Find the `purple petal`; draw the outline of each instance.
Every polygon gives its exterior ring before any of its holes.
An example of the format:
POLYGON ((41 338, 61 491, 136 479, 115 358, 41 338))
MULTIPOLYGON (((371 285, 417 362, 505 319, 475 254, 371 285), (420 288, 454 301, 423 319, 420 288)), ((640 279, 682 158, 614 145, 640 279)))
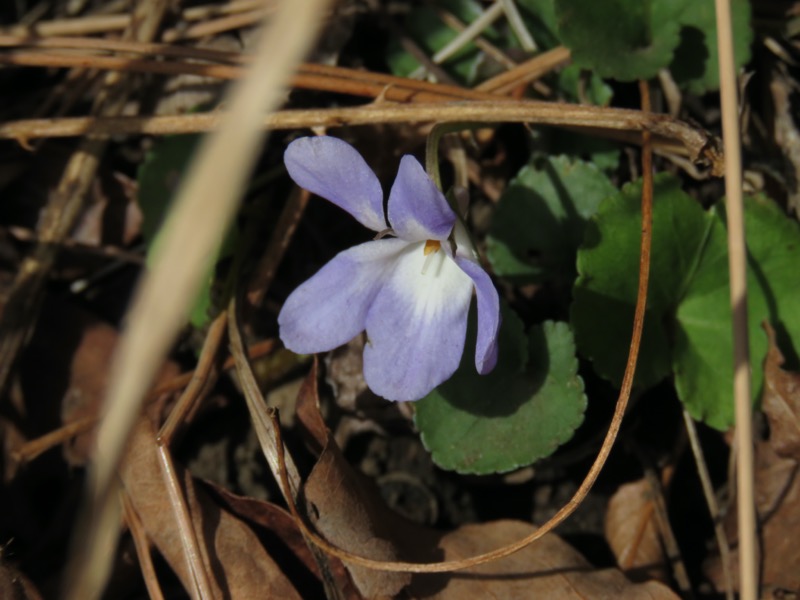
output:
POLYGON ((390 224, 397 236, 408 241, 445 240, 450 233, 457 217, 443 195, 437 188, 418 161, 412 156, 406 155, 401 160, 397 176, 391 189, 388 204, 388 216, 390 224))
POLYGON ((347 143, 337 138, 327 136, 299 138, 288 145, 284 155, 284 162, 291 178, 300 186, 330 201, 351 214, 354 218, 367 227, 375 231, 387 229, 383 207, 383 192, 377 177, 357 151, 347 143))
POLYGON ((442 249, 426 257, 423 252, 424 242, 410 244, 394 264, 394 271, 378 293, 367 316, 366 325, 368 340, 364 353, 364 376, 369 387, 376 393, 389 400, 402 401, 418 400, 450 377, 458 367, 465 342, 467 319, 473 284, 471 280, 442 249))
POLYGON ((476 368, 480 374, 487 374, 496 366, 498 351, 498 344, 497 340, 500 324, 499 296, 489 276, 478 263, 456 255, 455 262, 471 279, 476 289, 478 316, 478 329, 475 358, 476 368))
POLYGON ((311 278, 305 282, 288 297, 278 317, 280 336, 287 348, 298 353, 313 353, 331 350, 347 342, 365 329, 366 317, 376 295, 384 282, 394 269, 394 265, 407 243, 397 239, 385 239, 364 243, 340 253, 311 278))

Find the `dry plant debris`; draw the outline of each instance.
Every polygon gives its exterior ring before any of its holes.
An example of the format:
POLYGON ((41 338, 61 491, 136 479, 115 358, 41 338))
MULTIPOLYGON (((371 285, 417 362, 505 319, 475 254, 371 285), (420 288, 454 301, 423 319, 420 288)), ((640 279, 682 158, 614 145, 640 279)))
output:
MULTIPOLYGON (((202 289, 193 297, 166 276, 146 323, 131 313, 141 275, 159 270, 176 193, 200 181, 190 165, 206 134, 236 120, 227 91, 247 79, 269 27, 294 11, 289 0, 164 1, 20 0, 0 4, 0 342, 0 599, 57 598, 81 588, 113 598, 589 598, 718 598, 739 592, 735 480, 729 475, 732 367, 719 91, 714 1, 624 0, 587 4, 577 0, 332 1, 303 30, 313 48, 296 68, 276 52, 264 77, 284 72, 289 84, 269 89, 275 109, 244 124, 220 155, 228 159, 248 136, 253 173, 239 172, 241 193, 180 217, 187 241, 172 250, 177 272, 191 263, 202 289), (495 333, 479 330, 487 311, 480 302, 448 354, 454 376, 416 402, 389 402, 373 392, 383 382, 363 375, 371 329, 312 358, 283 348, 278 316, 294 290, 345 249, 395 246, 400 232, 406 253, 420 251, 416 298, 382 306, 383 320, 431 318, 416 338, 440 329, 454 296, 430 299, 434 266, 469 255, 484 287, 499 297, 495 333), (135 329, 158 375, 137 376, 136 418, 122 424, 133 432, 118 464, 107 464, 112 486, 102 548, 85 538, 86 484, 98 462, 98 423, 107 423, 112 366, 135 329), (374 178, 355 186, 352 165, 303 157, 303 190, 288 176, 283 153, 298 138, 323 135, 355 147, 374 178), (437 216, 427 203, 401 214, 377 194, 365 200, 358 190, 390 189, 399 164, 417 168, 411 182, 440 204, 437 216), (691 439, 706 462, 730 547, 721 551, 686 441, 684 410, 699 421, 691 439), (109 564, 81 574, 88 588, 69 587, 84 546, 109 564), (498 362, 490 374, 475 373, 476 337, 486 358, 496 343, 498 362), (378 242, 313 191, 348 210, 378 232, 378 242), (212 207, 232 216, 225 238, 209 232, 226 219, 202 219, 212 207), (642 229, 653 236, 649 268, 639 266, 642 229), (642 333, 635 379, 628 353, 642 333), (554 533, 550 516, 572 514, 554 533), (493 552, 513 545, 519 551, 497 558, 493 552), (263 129, 272 133, 262 146, 253 141, 263 129), (158 320, 161 311, 190 316, 158 320)), ((761 599, 800 595, 800 482, 800 330, 797 118, 798 10, 781 4, 732 0, 735 62, 749 73, 741 94, 745 177, 753 400, 762 425, 754 437, 761 599)), ((303 317, 335 304, 346 308, 303 334, 349 329, 356 301, 372 283, 341 276, 303 317)), ((217 166, 202 173, 216 184, 242 165, 217 166)), ((421 361, 443 360, 420 350, 393 355, 421 361)))

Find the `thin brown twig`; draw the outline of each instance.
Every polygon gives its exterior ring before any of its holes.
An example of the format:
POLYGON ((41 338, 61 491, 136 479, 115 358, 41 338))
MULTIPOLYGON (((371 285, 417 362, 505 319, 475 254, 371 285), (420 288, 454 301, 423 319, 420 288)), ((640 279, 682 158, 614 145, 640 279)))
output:
MULTIPOLYGON (((195 376, 195 370, 178 375, 167 382, 158 386, 148 394, 148 401, 165 393, 174 392, 185 387, 195 376)), ((247 349, 247 356, 252 360, 271 354, 280 344, 277 340, 271 338, 254 344, 247 349)), ((226 371, 235 368, 235 357, 229 356, 224 362, 222 366, 222 370, 226 371)))
POLYGON ((33 460, 48 450, 65 442, 89 430, 97 424, 98 417, 84 417, 63 426, 39 437, 29 441, 12 453, 12 457, 17 463, 22 464, 33 460))
MULTIPOLYGON (((142 265, 145 263, 145 258, 141 253, 132 252, 120 247, 107 245, 97 245, 84 243, 70 239, 64 239, 58 243, 61 249, 76 252, 96 255, 111 259, 118 260, 133 264, 142 265)), ((23 242, 38 243, 45 243, 39 237, 35 231, 23 227, 15 226, 4 228, 0 227, 0 232, 5 231, 16 239, 23 242)))
POLYGON ((664 487, 654 468, 646 458, 640 455, 640 459, 644 465, 645 478, 651 490, 651 504, 653 508, 653 516, 666 552, 668 561, 672 568, 672 573, 683 598, 693 598, 693 593, 684 560, 670 523, 667 506, 664 496, 664 487))
MULTIPOLYGON (((160 74, 188 74, 232 80, 241 76, 242 69, 232 64, 247 64, 251 58, 248 54, 202 48, 189 48, 167 44, 150 43, 142 44, 111 40, 104 46, 101 40, 90 38, 38 38, 27 36, 0 35, 0 46, 17 49, 0 55, 0 64, 23 66, 62 67, 85 67, 136 71, 160 74), (153 60, 152 55, 210 61, 223 64, 227 68, 213 68, 220 66, 183 62, 165 62, 153 60), (133 60, 128 57, 106 56, 110 50, 144 55, 148 58, 133 60), (20 48, 46 49, 52 52, 24 51, 20 48), (85 52, 58 53, 59 49, 82 50, 85 52)), ((445 83, 434 83, 357 69, 317 64, 300 65, 292 84, 297 87, 342 93, 402 102, 414 101, 423 102, 458 99, 471 100, 489 100, 508 99, 501 95, 488 93, 480 89, 471 90, 445 83)), ((514 77, 522 78, 526 71, 533 69, 535 79, 559 64, 563 57, 564 50, 555 50, 514 68, 514 77)), ((502 74, 483 83, 493 87, 493 80, 507 82, 510 77, 502 74)))
POLYGON ((243 53, 206 48, 154 42, 138 42, 130 40, 114 39, 101 39, 90 37, 33 37, 26 35, 16 35, 0 34, 0 48, 31 48, 55 50, 75 50, 92 51, 105 55, 113 53, 127 53, 140 55, 201 60, 224 64, 244 64, 252 57, 243 53))
MULTIPOLYGON (((269 124, 275 128, 328 127, 385 122, 420 122, 441 120, 499 122, 529 122, 567 127, 582 127, 589 133, 605 135, 626 143, 640 143, 638 132, 646 125, 619 119, 624 112, 641 115, 641 111, 622 111, 604 107, 580 106, 513 99, 503 95, 346 68, 307 64, 300 66, 292 81, 295 87, 356 95, 394 101, 420 103, 411 112, 420 116, 416 119, 406 116, 384 117, 380 115, 394 112, 391 105, 382 102, 377 106, 314 111, 304 114, 297 111, 285 111, 269 124), (426 115, 421 103, 451 102, 455 100, 472 100, 465 112, 450 118, 440 114, 426 115), (508 110, 507 103, 516 105, 511 118, 497 118, 502 111, 508 110), (485 113, 473 114, 482 100, 485 105, 485 113), (518 113, 528 109, 532 114, 521 118, 518 113), (329 115, 323 123, 318 120, 321 114, 329 115), (348 113, 355 110, 362 120, 348 113), (313 119, 314 123, 300 119, 313 119)), ((240 76, 241 66, 180 63, 101 56, 73 56, 23 52, 0 54, 0 63, 18 63, 33 66, 85 66, 92 64, 98 68, 120 69, 165 74, 191 74, 208 77, 233 78, 240 76)), ((676 153, 684 145, 693 161, 702 154, 712 167, 712 175, 720 176, 722 172, 722 158, 716 140, 707 133, 666 115, 651 115, 647 119, 656 121, 648 126, 656 136, 653 143, 661 147, 666 140, 679 140, 681 145, 669 147, 676 153)), ((114 122, 113 133, 175 134, 210 130, 216 125, 219 116, 215 113, 174 117, 151 117, 138 121, 119 120, 114 122)), ((89 125, 96 125, 99 131, 108 131, 102 122, 89 121, 79 117, 50 127, 47 120, 27 120, 0 126, 0 136, 26 141, 40 135, 78 135, 86 132, 89 125)), ((230 61, 236 54, 222 52, 219 58, 230 61)), ((500 90, 513 90, 514 86, 507 82, 500 90)))
MULTIPOLYGON (((648 134, 643 134, 642 170, 643 174, 642 179, 642 220, 645 221, 645 202, 644 198, 648 188, 652 194, 652 151, 648 134)), ((643 538, 650 519, 658 510, 654 499, 648 503, 645 513, 640 519, 633 545, 634 548, 638 547, 643 538)), ((641 95, 643 112, 650 112, 650 90, 645 81, 639 81, 639 88, 641 95)), ((631 567, 636 556, 636 552, 632 550, 625 565, 619 565, 625 570, 631 567)), ((642 235, 643 246, 645 233, 643 228, 642 235)), ((640 263, 640 278, 641 276, 641 261, 640 263)), ((652 197, 650 203, 652 207, 652 197)))
POLYGON ((216 383, 220 371, 217 367, 217 356, 225 336, 226 330, 226 316, 223 310, 212 322, 208 329, 198 361, 189 383, 170 413, 159 433, 159 442, 169 447, 178 429, 187 419, 189 414, 195 410, 199 400, 206 394, 202 393, 207 390, 216 383))
POLYGON ((521 84, 533 81, 556 69, 565 66, 571 62, 571 52, 565 47, 559 46, 538 55, 476 86, 475 90, 500 94, 506 94, 521 84))
MULTIPOLYGON (((351 69, 307 64, 300 67, 292 82, 296 87, 374 97, 401 102, 439 102, 457 100, 473 100, 464 112, 454 106, 457 114, 449 118, 441 113, 428 114, 420 104, 413 111, 397 114, 397 107, 382 103, 376 106, 306 112, 286 111, 269 125, 278 127, 286 127, 354 125, 381 122, 406 122, 464 120, 491 122, 512 121, 613 130, 626 141, 636 142, 640 139, 635 131, 643 128, 632 115, 640 112, 589 106, 579 106, 529 101, 516 101, 502 95, 351 69), (520 110, 531 113, 520 118, 520 110), (321 121, 319 117, 324 114, 328 117, 321 121), (480 101, 488 104, 481 109, 480 101), (624 112, 628 113, 627 118, 621 118, 624 112), (408 114, 415 114, 419 117, 415 119, 408 114)), ((0 62, 26 64, 38 66, 88 66, 137 70, 166 74, 191 74, 233 79, 241 74, 241 67, 231 65, 180 63, 102 56, 79 56, 57 55, 39 52, 0 54, 0 62)), ((712 137, 664 114, 646 118, 657 121, 648 125, 658 137, 681 140, 693 159, 703 153, 711 161, 713 174, 721 173, 721 156, 712 137)), ((214 113, 176 117, 152 117, 137 121, 122 120, 113 122, 113 133, 139 133, 162 134, 207 130, 215 126, 219 116, 214 113)), ((101 122, 77 119, 49 124, 47 120, 22 121, 0 126, 0 136, 23 140, 42 135, 77 135, 85 132, 91 124, 103 132, 109 129, 101 122)), ((235 60, 235 53, 216 54, 212 52, 205 57, 228 61, 235 60)), ((11 45, 19 40, 5 40, 11 45)), ((168 50, 162 46, 159 51, 168 50)))
POLYGON ((47 21, 41 21, 30 25, 14 26, 1 30, 5 33, 16 35, 29 35, 33 33, 40 36, 59 35, 83 35, 116 31, 121 31, 128 27, 131 21, 130 15, 120 14, 118 15, 99 15, 47 21))
POLYGON ((286 477, 286 485, 281 490, 288 502, 292 501, 299 493, 301 486, 301 479, 298 470, 290 456, 288 462, 283 456, 283 463, 280 462, 276 439, 276 433, 265 411, 270 413, 275 410, 268 407, 259 388, 251 366, 244 352, 243 342, 239 326, 238 304, 235 293, 229 303, 227 312, 228 336, 230 344, 230 349, 236 365, 236 370, 253 426, 260 444, 263 453, 273 474, 278 478, 279 465, 283 465, 284 472, 289 468, 286 477))
MULTIPOLYGON (((382 97, 386 100, 401 102, 418 101, 443 101, 457 99, 479 99, 499 101, 508 99, 502 96, 469 90, 452 85, 440 84, 345 68, 306 64, 298 69, 292 81, 294 87, 374 98, 382 97)), ((53 67, 68 68, 77 67, 171 75, 186 74, 223 79, 237 79, 244 73, 242 67, 226 65, 213 65, 183 62, 179 63, 111 56, 100 56, 95 53, 72 54, 32 51, 12 51, 0 54, 0 65, 39 67, 53 67)))
MULTIPOLYGON (((278 111, 262 120, 262 126, 275 130, 320 127, 330 128, 381 123, 465 122, 486 123, 516 122, 614 132, 623 139, 635 142, 641 131, 649 131, 661 143, 676 151, 682 149, 692 160, 710 164, 713 175, 722 172, 722 158, 713 136, 686 123, 661 114, 648 114, 634 110, 563 104, 524 100, 500 102, 492 101, 405 104, 377 103, 358 107, 278 111)), ((224 119, 225 113, 216 112, 190 115, 155 117, 124 117, 103 119, 84 117, 51 121, 45 119, 18 121, 0 125, 0 139, 31 139, 39 137, 76 136, 91 130, 120 134, 173 134, 212 130, 224 119)))
MULTIPOLYGON (((25 443, 11 455, 18 464, 29 462, 48 450, 92 429, 99 422, 99 417, 92 416, 79 419, 25 443)), ((151 402, 166 394, 176 392, 186 387, 195 377, 195 370, 180 374, 158 386, 149 393, 146 402, 151 402)), ((280 345, 276 339, 267 339, 247 347, 247 355, 250 360, 254 360, 270 354, 280 345)), ((229 355, 222 365, 221 370, 226 371, 235 368, 235 359, 229 355)))
POLYGON ((706 502, 712 521, 721 561, 724 580, 726 584, 725 589, 726 600, 734 600, 734 593, 733 578, 731 568, 731 553, 721 515, 702 448, 694 421, 688 412, 684 407, 683 416, 685 425, 706 502))
POLYGON ((256 266, 248 284, 247 300, 250 307, 259 307, 274 278, 278 267, 295 233, 311 195, 308 191, 296 186, 290 194, 285 206, 278 219, 266 250, 256 266))
MULTIPOLYGON (((20 351, 24 344, 37 312, 46 278, 55 261, 59 246, 73 228, 81 212, 106 146, 107 138, 99 135, 86 137, 70 157, 58 183, 42 213, 38 230, 40 241, 29 255, 25 257, 15 277, 0 320, 0 390, 5 389, 20 351)), ((103 88, 95 98, 92 108, 93 115, 117 116, 121 114, 134 87, 131 79, 115 71, 105 75, 103 88)), ((156 33, 167 8, 167 0, 150 0, 142 3, 134 10, 131 23, 136 24, 125 33, 130 39, 151 40, 156 33)))
MULTIPOLYGON (((0 29, 4 34, 21 35, 34 35, 42 37, 95 34, 121 31, 130 26, 132 18, 130 14, 108 14, 37 22, 29 25, 7 27, 0 29)), ((259 8, 265 8, 264 0, 240 0, 223 4, 200 6, 185 9, 181 14, 181 18, 186 21, 210 21, 243 12, 251 12, 259 8)))
POLYGON ((655 504, 649 499, 645 505, 643 510, 639 513, 633 538, 630 543, 625 549, 618 563, 619 568, 625 573, 631 571, 638 556, 638 552, 655 512, 655 504))
POLYGON ((130 499, 129 495, 125 490, 121 490, 120 494, 123 507, 123 515, 131 534, 142 574, 150 600, 164 600, 152 560, 151 550, 146 531, 137 512, 130 499))
POLYGON ((189 571, 195 588, 192 595, 200 600, 214 600, 214 596, 193 523, 176 472, 169 450, 160 438, 156 438, 158 462, 172 511, 176 521, 189 571))
POLYGON ((85 98, 90 89, 102 83, 103 73, 95 70, 89 71, 82 69, 70 69, 63 79, 59 81, 53 89, 32 112, 31 117, 36 118, 47 117, 51 118, 64 116, 79 102, 80 98, 85 98))
POLYGON ((198 39, 215 35, 228 31, 236 30, 255 25, 264 18, 265 14, 269 14, 262 8, 253 11, 239 14, 234 14, 203 22, 192 25, 184 29, 170 29, 165 31, 162 36, 163 42, 172 42, 180 40, 198 39))
MULTIPOLYGON (((91 50, 105 55, 111 52, 125 52, 143 55, 200 60, 229 65, 247 64, 251 58, 249 54, 212 49, 161 43, 145 43, 120 40, 79 37, 53 37, 39 38, 26 35, 0 35, 0 48, 22 48, 91 50)), ((540 78, 546 74, 569 63, 571 57, 568 49, 562 46, 540 54, 509 70, 487 80, 475 87, 473 91, 506 94, 521 84, 540 78)), ((424 89, 426 82, 419 82, 384 74, 324 65, 302 65, 299 70, 300 74, 321 75, 375 83, 384 87, 388 85, 395 87, 409 85, 424 89)), ((434 87, 453 95, 453 85, 446 89, 440 84, 426 84, 434 87)), ((461 90, 461 94, 467 93, 471 90, 461 90)))
POLYGON ((203 5, 184 8, 181 14, 182 18, 187 21, 204 21, 211 18, 244 12, 248 12, 258 8, 273 7, 274 3, 272 0, 230 0, 225 3, 203 5))

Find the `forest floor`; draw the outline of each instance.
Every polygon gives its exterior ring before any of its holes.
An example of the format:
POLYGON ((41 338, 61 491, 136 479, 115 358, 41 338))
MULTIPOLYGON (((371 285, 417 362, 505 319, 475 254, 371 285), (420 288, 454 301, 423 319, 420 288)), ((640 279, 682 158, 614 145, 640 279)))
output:
MULTIPOLYGON (((594 60, 569 28, 571 0, 435 1, 343 0, 326 12, 314 49, 297 70, 247 184, 238 213, 191 312, 159 366, 114 477, 113 549, 96 565, 105 598, 459 598, 725 598, 738 591, 732 409, 724 406, 731 360, 727 304, 711 304, 712 291, 726 293, 724 242, 717 146, 721 132, 718 83, 680 52, 701 26, 684 26, 666 60, 647 76, 615 77, 610 41, 594 60), (474 374, 472 325, 457 376, 419 402, 389 402, 371 392, 363 376, 364 333, 330 353, 295 355, 281 343, 278 317, 289 294, 343 250, 375 237, 341 209, 293 184, 284 164, 284 150, 296 138, 323 133, 345 140, 362 155, 388 193, 403 154, 425 161, 426 143, 441 105, 471 125, 441 138, 443 191, 470 198, 465 221, 501 299, 503 324, 496 378, 483 380, 474 374), (643 129, 654 130, 655 201, 651 293, 639 372, 617 441, 595 484, 566 521, 517 553, 457 572, 416 573, 353 565, 312 541, 307 527, 333 546, 371 560, 420 564, 465 559, 509 545, 530 535, 571 502, 599 453, 614 413, 630 340, 638 267, 639 204, 643 129), (303 526, 291 512, 269 446, 273 430, 266 406, 277 408, 303 526), (667 130, 641 110, 639 78, 643 78, 667 130), (472 22, 478 39, 451 42, 472 22), (551 119, 531 99, 561 111, 551 119), (531 118, 511 115, 515 107, 530 108, 531 118), (228 337, 231 322, 244 341, 228 337)), ((17 0, 0 4, 0 392, 0 599, 58 598, 81 572, 90 464, 102 450, 95 435, 117 355, 162 219, 202 136, 226 108, 228 81, 241 78, 278 1, 17 0)), ((795 598, 800 592, 800 426, 800 327, 798 195, 798 7, 791 2, 733 2, 741 48, 745 191, 750 195, 752 319, 759 569, 762 598, 795 598), (776 330, 769 342, 759 323, 766 318, 776 330)), ((649 51, 663 51, 657 27, 649 51)))

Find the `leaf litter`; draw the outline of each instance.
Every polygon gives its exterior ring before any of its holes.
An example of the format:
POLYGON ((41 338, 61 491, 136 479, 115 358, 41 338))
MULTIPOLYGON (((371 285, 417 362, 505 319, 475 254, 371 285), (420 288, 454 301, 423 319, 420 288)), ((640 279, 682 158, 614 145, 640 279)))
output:
MULTIPOLYGON (((472 203, 467 222, 513 323, 525 358, 500 364, 498 385, 459 373, 420 404, 390 404, 369 392, 363 381, 363 337, 327 355, 307 376, 309 359, 281 351, 253 366, 269 405, 281 408, 286 444, 304 479, 298 504, 313 530, 338 547, 372 559, 418 563, 468 558, 526 537, 562 506, 581 481, 606 426, 630 336, 630 301, 637 255, 625 246, 638 235, 637 208, 620 207, 619 195, 638 203, 636 149, 611 140, 601 125, 582 138, 570 131, 506 125, 461 134, 442 164, 444 184, 469 180, 472 203), (523 401, 491 424, 485 413, 517 394, 523 401), (614 235, 593 239, 621 213, 614 235)), ((256 448, 236 376, 221 375, 169 443, 172 475, 159 462, 158 427, 174 405, 175 391, 150 398, 118 473, 134 519, 118 548, 107 596, 139 598, 160 588, 166 598, 197 594, 208 582, 210 596, 312 598, 430 597, 677 598, 646 481, 626 444, 615 450, 597 486, 571 522, 510 557, 454 573, 391 572, 365 568, 324 554, 297 526, 256 448), (204 481, 186 469, 205 451, 204 481)), ((0 598, 58 597, 109 366, 143 259, 140 243, 154 238, 153 218, 167 203, 187 152, 165 152, 182 142, 157 136, 114 136, 87 192, 88 202, 48 277, 43 301, 34 293, 35 327, 4 395, 0 423, 4 454, 0 512, 0 598), (157 195, 140 169, 162 174, 157 195)), ((423 74, 480 90, 492 89, 492 78, 551 51, 564 52, 572 63, 508 87, 513 98, 627 107, 636 103, 626 79, 651 75, 655 95, 670 77, 680 93, 678 115, 718 132, 713 92, 718 87, 710 0, 685 6, 653 0, 648 9, 617 1, 618 23, 605 10, 576 12, 572 0, 510 2, 489 25, 450 58, 432 60, 491 6, 470 0, 446 0, 421 7, 344 3, 329 15, 315 59, 333 66, 336 85, 314 70, 286 100, 292 108, 334 106, 349 94, 408 102, 407 90, 433 94, 427 82, 369 83, 374 73, 423 74), (540 47, 533 55, 518 38, 520 22, 540 47)), ((727 309, 718 299, 725 295, 722 215, 720 186, 673 145, 658 138, 658 187, 672 187, 657 204, 652 302, 646 330, 661 337, 645 339, 637 397, 622 432, 652 457, 658 475, 677 473, 664 487, 667 508, 694 483, 692 469, 680 468, 680 422, 666 406, 684 403, 700 421, 723 431, 731 423, 725 399, 727 309)), ((775 133, 754 127, 745 140, 751 155, 782 156, 771 166, 749 159, 753 308, 751 336, 766 317, 769 343, 757 337, 752 365, 763 378, 764 433, 757 442, 756 490, 762 537, 762 597, 796 594, 800 514, 796 470, 800 445, 796 300, 791 275, 796 265, 797 225, 786 216, 797 196, 790 104, 797 74, 791 57, 771 44, 772 96, 778 116, 775 133)), ((281 218, 290 187, 280 159, 286 145, 309 130, 301 125, 266 144, 236 225, 237 235, 215 259, 195 318, 173 348, 157 386, 195 368, 208 323, 269 245, 283 250, 266 258, 269 277, 241 321, 248 344, 277 336, 275 319, 289 293, 338 252, 361 239, 343 217, 312 198, 293 224, 281 218)), ((5 290, 37 242, 39 216, 73 151, 71 142, 1 139, 0 281, 5 290)), ((0 106, 0 126, 20 118, 88 115, 97 79, 87 72, 42 67, 0 70, 0 82, 18 91, 0 106)), ((251 5, 236 0, 194 15, 181 3, 173 17, 185 29, 161 32, 191 56, 163 61, 173 66, 208 64, 191 52, 224 48, 216 60, 235 64, 251 45, 254 18, 225 20, 251 5), (200 44, 190 41, 197 18, 210 27, 200 44)), ((326 131, 358 147, 385 185, 405 152, 422 159, 428 124, 378 124, 326 131)), ((684 552, 695 597, 705 598, 737 587, 723 577, 701 499, 689 514, 667 512, 684 552)), ((128 106, 145 115, 217 110, 222 88, 212 76, 149 77, 128 106)), ((40 38, 4 42, 4 62, 49 38, 46 28, 74 22, 85 41, 104 2, 53 2, 41 15, 25 0, 0 7, 1 36, 14 34, 7 26, 39 21, 40 38)), ((796 33, 791 15, 734 1, 738 62, 747 61, 749 41, 767 30, 790 44, 796 33)), ((728 445, 722 431, 701 430, 718 495, 726 501, 728 445)), ((736 553, 735 500, 727 499, 726 527, 736 553)), ((470 89, 438 86, 440 92, 470 94, 470 89)), ((624 141, 639 143, 633 127, 624 141)), ((765 84, 756 79, 754 97, 765 84)))

